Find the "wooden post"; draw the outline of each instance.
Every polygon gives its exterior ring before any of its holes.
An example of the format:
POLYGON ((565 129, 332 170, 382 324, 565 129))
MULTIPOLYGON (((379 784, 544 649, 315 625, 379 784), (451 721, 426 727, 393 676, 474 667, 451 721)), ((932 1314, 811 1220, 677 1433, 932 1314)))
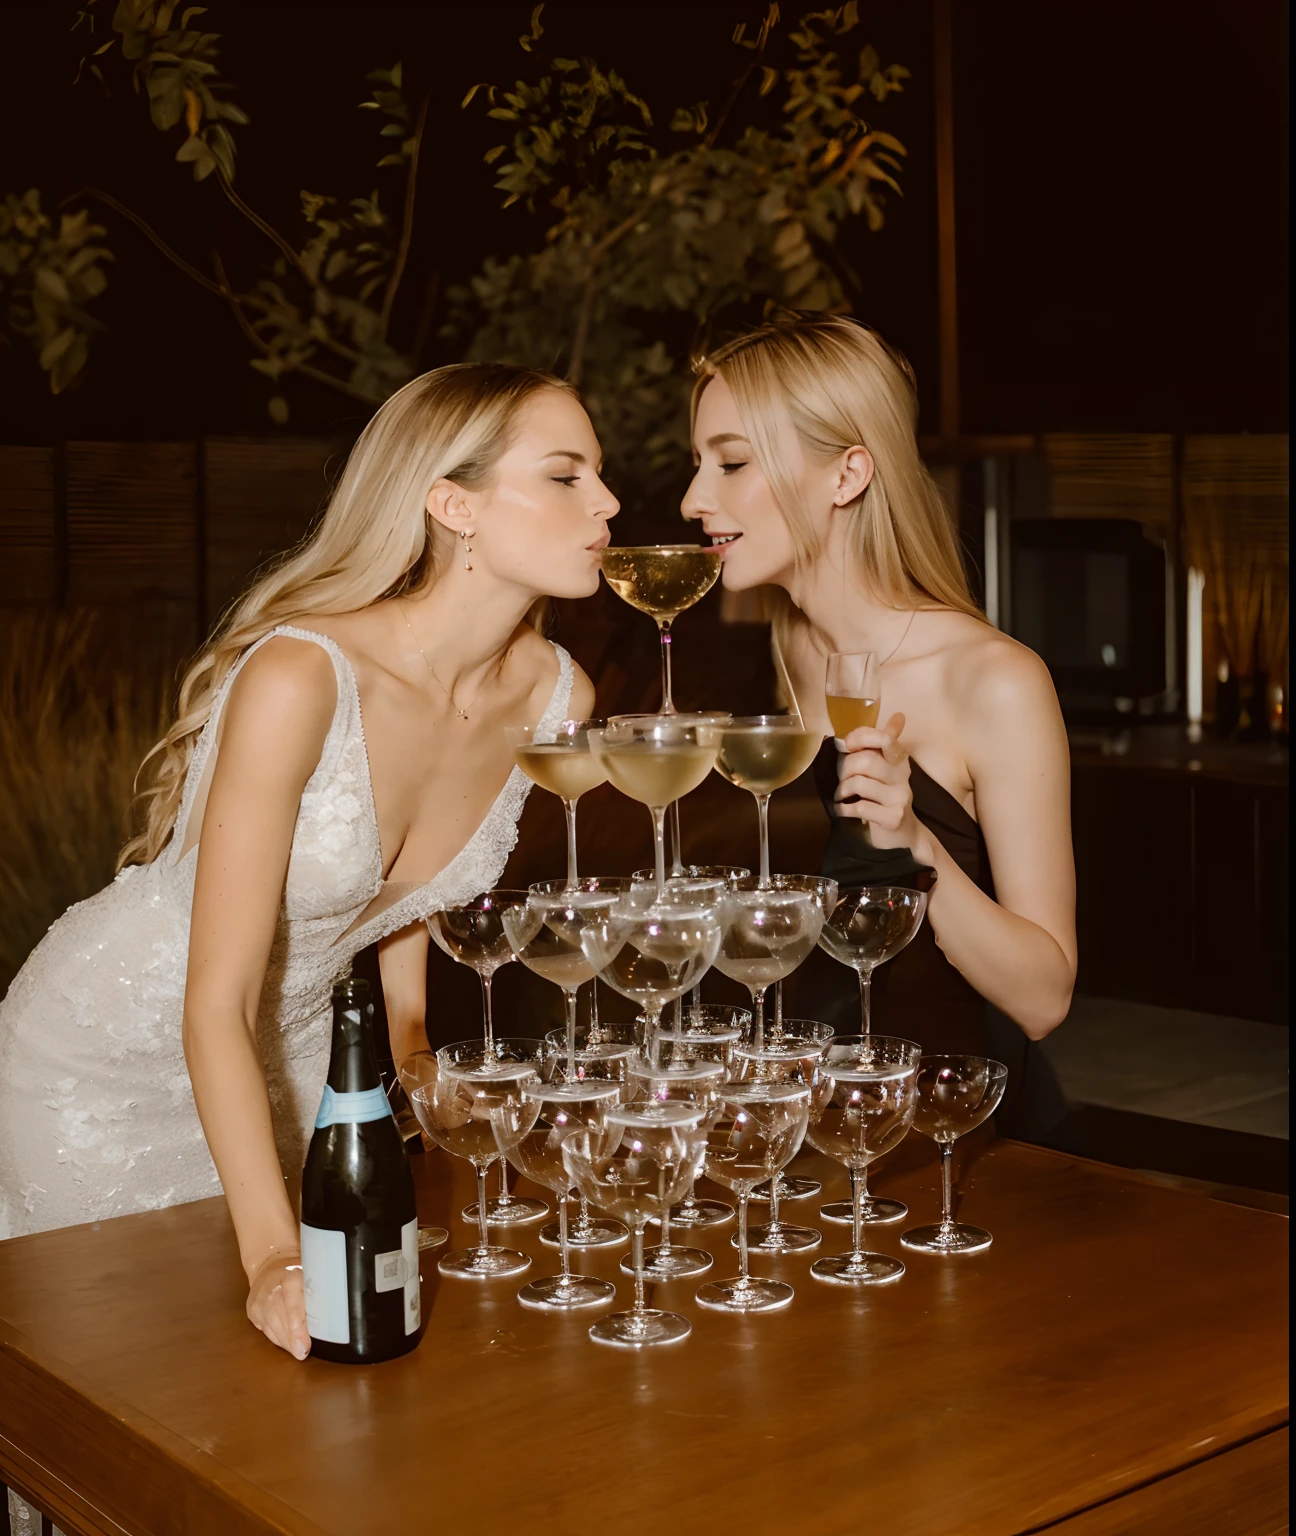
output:
POLYGON ((940 371, 939 384, 939 434, 945 440, 957 438, 960 428, 959 349, 958 342, 953 113, 952 0, 934 0, 934 63, 938 245, 938 298, 940 371))

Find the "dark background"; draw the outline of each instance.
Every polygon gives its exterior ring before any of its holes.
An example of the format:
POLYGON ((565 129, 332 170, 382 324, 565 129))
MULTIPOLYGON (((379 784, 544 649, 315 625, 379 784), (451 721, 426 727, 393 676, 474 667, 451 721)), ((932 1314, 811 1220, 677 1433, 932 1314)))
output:
MULTIPOLYGON (((1277 0, 1079 1, 954 0, 954 107, 963 431, 1272 431, 1286 429, 1287 8, 1277 0)), ((223 35, 223 66, 252 122, 237 131, 239 191, 272 221, 295 236, 299 187, 349 196, 383 184, 371 118, 357 111, 366 70, 402 59, 410 101, 432 87, 432 114, 412 272, 402 297, 411 324, 423 302, 418 273, 436 265, 450 282, 528 238, 526 214, 501 208, 480 154, 500 136, 478 111, 458 107, 468 85, 535 69, 515 44, 530 15, 530 4, 253 3, 213 0, 202 23, 223 35)), ((268 385, 248 367, 246 346, 223 306, 165 263, 117 214, 104 215, 117 261, 97 311, 111 330, 94 348, 84 387, 57 402, 35 387, 34 362, 22 346, 0 350, 3 433, 10 442, 73 438, 171 437, 266 431, 268 385)), ((40 186, 49 205, 91 183, 133 205, 200 268, 217 241, 237 282, 254 278, 267 250, 227 207, 215 183, 194 184, 110 57, 111 100, 91 78, 72 85, 85 34, 69 32, 76 4, 43 0, 3 7, 0 118, 4 190, 40 186)), ((860 38, 913 72, 907 90, 875 115, 910 148, 902 201, 894 199, 879 237, 854 224, 842 244, 866 282, 861 313, 911 356, 924 391, 924 431, 936 430, 936 243, 931 6, 923 0, 863 4, 860 38)), ((728 43, 736 21, 760 19, 760 0, 684 5, 601 0, 548 0, 545 42, 618 68, 666 119, 674 105, 722 98, 739 56, 728 43)), ((364 418, 335 395, 294 387, 292 431, 349 432, 364 418)), ((107 36, 112 0, 99 0, 97 41, 107 36)), ((434 329, 423 363, 447 360, 434 329)), ((785 4, 784 22, 808 8, 785 4)))

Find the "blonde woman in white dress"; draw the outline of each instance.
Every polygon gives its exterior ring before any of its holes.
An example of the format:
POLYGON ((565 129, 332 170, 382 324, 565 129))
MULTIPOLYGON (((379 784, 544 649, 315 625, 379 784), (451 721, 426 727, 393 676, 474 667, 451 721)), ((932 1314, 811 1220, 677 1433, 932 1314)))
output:
POLYGON ((575 393, 550 376, 501 365, 456 365, 415 379, 382 407, 359 439, 317 532, 242 598, 183 679, 176 722, 155 751, 146 825, 112 886, 62 916, 31 956, 0 1007, 0 1238, 226 1193, 249 1286, 247 1315, 269 1340, 301 1359, 309 1352, 299 1267, 298 1226, 283 1176, 299 1171, 328 1066, 331 985, 361 947, 377 941, 395 1055, 424 1044, 426 914, 495 885, 514 841, 528 782, 513 763, 503 726, 587 716, 594 690, 564 651, 540 636, 546 597, 592 595, 616 502, 601 482, 599 444, 575 393))

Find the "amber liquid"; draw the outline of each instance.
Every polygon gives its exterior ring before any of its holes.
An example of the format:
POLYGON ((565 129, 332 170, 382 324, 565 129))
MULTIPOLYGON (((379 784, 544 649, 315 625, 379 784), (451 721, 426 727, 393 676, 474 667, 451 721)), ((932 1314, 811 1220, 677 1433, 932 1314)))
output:
POLYGON ((606 770, 591 751, 577 749, 561 744, 530 744, 516 748, 517 763, 531 780, 548 791, 566 800, 575 800, 606 780, 606 770))
POLYGON ((813 762, 823 739, 818 735, 779 727, 749 727, 722 730, 715 766, 718 772, 730 782, 757 795, 769 794, 798 778, 813 762))
POLYGON ((827 706, 830 720, 835 737, 843 741, 851 732, 862 727, 876 728, 881 700, 829 694, 827 698, 827 706))
POLYGON ((624 601, 662 621, 669 621, 701 599, 715 583, 720 573, 721 561, 718 552, 692 545, 609 548, 602 552, 602 570, 611 587, 624 601))

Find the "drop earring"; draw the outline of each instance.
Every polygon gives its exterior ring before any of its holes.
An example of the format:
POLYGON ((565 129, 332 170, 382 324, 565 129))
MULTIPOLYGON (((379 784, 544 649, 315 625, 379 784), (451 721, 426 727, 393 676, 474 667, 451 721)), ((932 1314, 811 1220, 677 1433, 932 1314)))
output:
POLYGON ((471 530, 460 530, 459 536, 464 542, 464 569, 470 572, 473 568, 469 557, 472 551, 472 546, 466 540, 473 535, 471 530))

